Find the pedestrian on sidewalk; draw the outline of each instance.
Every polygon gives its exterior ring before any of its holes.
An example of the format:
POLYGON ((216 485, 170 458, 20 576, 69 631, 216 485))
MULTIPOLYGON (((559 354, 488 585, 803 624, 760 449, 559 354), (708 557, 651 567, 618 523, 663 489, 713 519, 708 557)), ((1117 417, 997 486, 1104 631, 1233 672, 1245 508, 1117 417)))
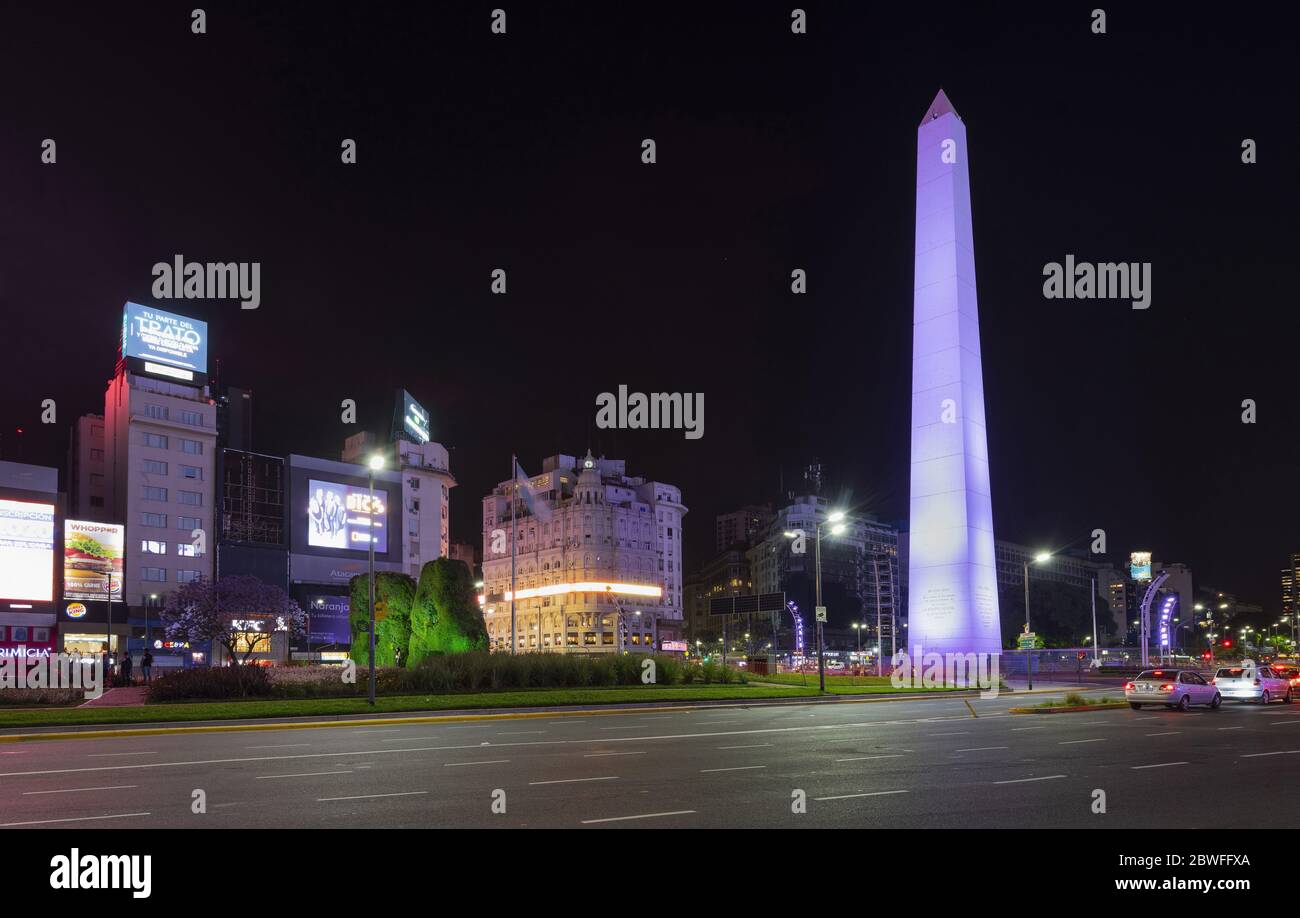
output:
POLYGON ((121 666, 121 675, 123 684, 128 687, 132 685, 132 658, 129 651, 124 654, 121 666))
POLYGON ((153 657, 150 650, 147 647, 141 659, 141 668, 145 683, 148 684, 151 682, 151 670, 153 662, 153 657))

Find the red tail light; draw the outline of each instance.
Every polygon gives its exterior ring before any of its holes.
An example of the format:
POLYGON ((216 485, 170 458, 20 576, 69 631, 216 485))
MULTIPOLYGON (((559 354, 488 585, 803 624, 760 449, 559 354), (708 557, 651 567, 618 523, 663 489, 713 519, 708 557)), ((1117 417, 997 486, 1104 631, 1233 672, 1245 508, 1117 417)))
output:
POLYGON ((1175 688, 1174 684, 1169 683, 1161 685, 1161 691, 1171 691, 1175 688))
POLYGON ((1125 684, 1124 688, 1126 691, 1135 689, 1135 683, 1129 682, 1125 684))

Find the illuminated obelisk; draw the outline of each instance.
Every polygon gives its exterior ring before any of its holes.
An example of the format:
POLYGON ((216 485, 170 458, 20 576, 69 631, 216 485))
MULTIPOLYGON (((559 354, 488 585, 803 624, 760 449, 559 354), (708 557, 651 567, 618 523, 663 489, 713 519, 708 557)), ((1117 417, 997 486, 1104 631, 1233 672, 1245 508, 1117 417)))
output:
POLYGON ((943 90, 939 91, 918 130, 915 254, 909 572, 909 626, 906 650, 1001 653, 990 480, 976 292, 966 130, 943 90))

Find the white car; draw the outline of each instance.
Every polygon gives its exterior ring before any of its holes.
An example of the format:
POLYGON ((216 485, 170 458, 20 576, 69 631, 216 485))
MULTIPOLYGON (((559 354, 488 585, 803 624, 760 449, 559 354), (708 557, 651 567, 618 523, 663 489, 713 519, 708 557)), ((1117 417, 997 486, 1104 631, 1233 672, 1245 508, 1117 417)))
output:
POLYGON ((1145 704, 1160 704, 1183 711, 1194 705, 1204 705, 1217 710, 1221 705, 1222 697, 1216 686, 1191 670, 1167 669, 1154 669, 1141 672, 1135 679, 1125 684, 1125 697, 1135 711, 1145 704))
POLYGON ((1219 668, 1213 681, 1224 699, 1265 704, 1278 699, 1288 704, 1292 702, 1292 687, 1288 679, 1278 674, 1269 666, 1258 666, 1250 661, 1244 661, 1241 666, 1219 668))

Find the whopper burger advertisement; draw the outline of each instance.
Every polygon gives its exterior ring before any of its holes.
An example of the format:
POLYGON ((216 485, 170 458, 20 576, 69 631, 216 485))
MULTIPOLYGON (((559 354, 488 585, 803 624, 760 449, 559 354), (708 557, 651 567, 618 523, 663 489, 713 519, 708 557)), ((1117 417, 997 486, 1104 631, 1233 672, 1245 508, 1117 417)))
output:
POLYGON ((64 598, 68 600, 97 600, 122 601, 123 558, 125 539, 124 525, 66 520, 64 548, 64 598))

